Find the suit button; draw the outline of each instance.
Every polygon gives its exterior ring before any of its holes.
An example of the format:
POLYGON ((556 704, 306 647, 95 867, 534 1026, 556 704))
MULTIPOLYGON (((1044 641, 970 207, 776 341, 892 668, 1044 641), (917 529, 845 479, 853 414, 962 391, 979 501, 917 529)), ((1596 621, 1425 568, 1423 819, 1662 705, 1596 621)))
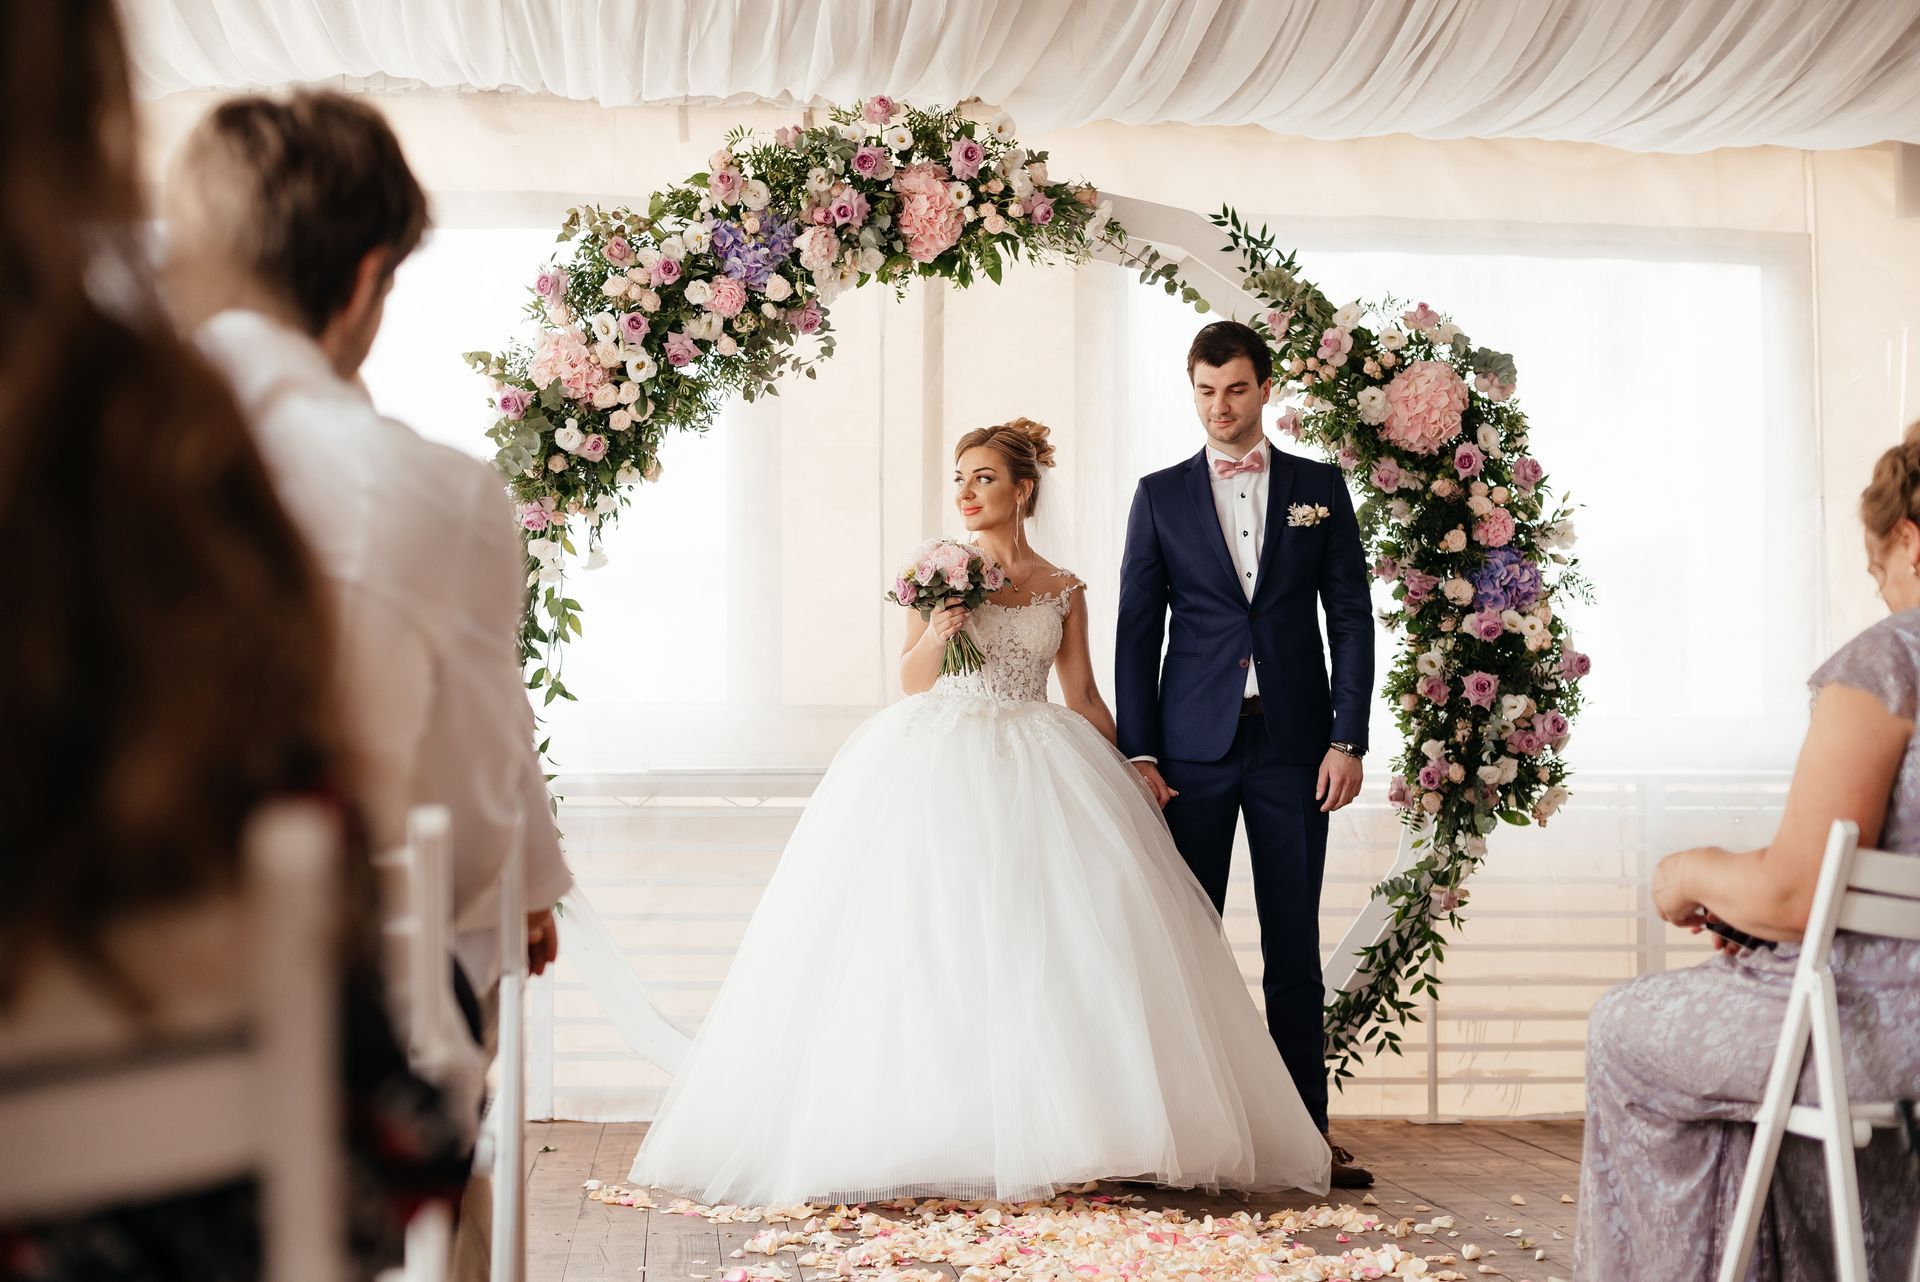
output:
POLYGON ((1250 665, 1250 661, 1244 657, 1239 663, 1240 668, 1247 669, 1250 665))

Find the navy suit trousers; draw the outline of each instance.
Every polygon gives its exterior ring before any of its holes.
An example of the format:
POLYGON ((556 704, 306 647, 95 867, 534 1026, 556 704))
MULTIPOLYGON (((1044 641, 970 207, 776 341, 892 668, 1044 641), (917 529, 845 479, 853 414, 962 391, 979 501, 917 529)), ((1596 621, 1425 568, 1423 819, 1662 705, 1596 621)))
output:
POLYGON ((1181 794, 1167 805, 1165 815, 1178 849, 1219 912, 1224 909, 1237 821, 1245 816, 1263 955, 1263 990, 1269 1031, 1311 1116, 1322 1131, 1326 1131, 1328 1093, 1323 1030, 1323 984, 1318 931, 1319 903, 1330 819, 1314 796, 1319 766, 1280 762, 1261 716, 1242 716, 1231 751, 1220 761, 1203 763, 1164 759, 1158 765, 1168 785, 1181 794))

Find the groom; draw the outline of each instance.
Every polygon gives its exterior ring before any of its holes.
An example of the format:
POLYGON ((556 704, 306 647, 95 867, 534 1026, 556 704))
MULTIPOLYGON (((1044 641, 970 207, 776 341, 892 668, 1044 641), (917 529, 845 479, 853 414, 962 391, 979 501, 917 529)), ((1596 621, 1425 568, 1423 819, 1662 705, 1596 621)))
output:
MULTIPOLYGON (((1318 909, 1330 813, 1351 802, 1361 785, 1374 666, 1370 592, 1354 510, 1340 469, 1279 452, 1264 438, 1260 416, 1271 395, 1272 357, 1263 337, 1246 325, 1223 320, 1200 329, 1186 358, 1195 405, 1208 439, 1200 454, 1140 480, 1130 514, 1119 596, 1116 659, 1119 743, 1163 808, 1176 845, 1219 911, 1224 908, 1237 820, 1245 818, 1262 940, 1268 1028, 1305 1105, 1324 1134, 1327 1124, 1318 909), (1330 681, 1315 606, 1324 610, 1332 662, 1330 681)), ((1366 1187, 1373 1177, 1336 1146, 1331 1179, 1336 1187, 1366 1187)))

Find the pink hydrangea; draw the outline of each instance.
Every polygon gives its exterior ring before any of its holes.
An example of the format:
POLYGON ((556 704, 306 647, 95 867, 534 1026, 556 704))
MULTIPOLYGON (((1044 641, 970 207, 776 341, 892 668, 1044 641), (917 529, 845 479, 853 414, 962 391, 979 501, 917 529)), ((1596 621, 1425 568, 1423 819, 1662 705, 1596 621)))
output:
POLYGON ((1416 454, 1432 455, 1460 434, 1462 415, 1468 404, 1467 387, 1456 371, 1446 362, 1428 360, 1409 363, 1386 387, 1388 411, 1380 430, 1386 439, 1416 454))
POLYGON ((533 358, 529 364, 529 377, 541 388, 558 381, 567 397, 576 400, 587 400, 608 377, 608 372, 593 355, 582 330, 572 326, 562 329, 545 331, 537 342, 533 358))
POLYGON ((1462 693, 1469 703, 1479 708, 1491 708, 1500 688, 1499 679, 1492 674, 1484 672, 1474 672, 1462 678, 1462 693))
POLYGON ((1515 522, 1510 512, 1503 508, 1495 507, 1477 521, 1473 528, 1473 539, 1484 547, 1493 548, 1503 547, 1512 541, 1515 531, 1515 522))
POLYGON ((969 136, 954 139, 948 157, 953 177, 962 180, 969 180, 977 176, 985 159, 985 152, 979 142, 969 136))
POLYGON ((1375 488, 1385 493, 1394 493, 1400 488, 1405 479, 1404 471, 1396 460, 1389 458, 1383 458, 1376 463, 1370 478, 1375 488))
POLYGON ((1531 493, 1538 485, 1544 477, 1544 469, 1537 459, 1526 455, 1514 461, 1512 471, 1515 486, 1525 493, 1531 493))
POLYGON ((1463 480, 1481 475, 1484 469, 1485 455, 1477 446, 1471 443, 1462 443, 1454 454, 1454 465, 1457 473, 1463 480))
POLYGON ((930 262, 956 244, 963 228, 963 213, 951 198, 947 187, 948 173, 943 166, 933 163, 922 163, 907 167, 896 174, 892 184, 900 199, 897 223, 907 242, 909 257, 917 262, 930 262))
POLYGON ((697 342, 682 331, 674 331, 667 336, 665 349, 669 364, 675 367, 685 366, 699 357, 700 353, 697 342))
POLYGON ((747 302, 747 289, 743 282, 732 277, 722 276, 710 281, 711 294, 706 305, 708 309, 719 316, 731 318, 740 314, 747 302))
POLYGON ((885 125, 892 117, 896 108, 894 100, 884 95, 876 95, 866 100, 863 106, 863 118, 870 123, 885 125))

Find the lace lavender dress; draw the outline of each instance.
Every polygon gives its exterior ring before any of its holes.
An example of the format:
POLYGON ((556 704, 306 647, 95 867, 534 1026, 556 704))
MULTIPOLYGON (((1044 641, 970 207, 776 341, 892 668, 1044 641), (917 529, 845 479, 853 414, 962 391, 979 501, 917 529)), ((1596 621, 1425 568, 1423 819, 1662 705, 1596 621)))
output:
MULTIPOLYGON (((1574 1275, 1592 1282, 1669 1282, 1711 1278, 1721 1259, 1750 1145, 1752 1118, 1767 1075, 1799 949, 1785 945, 1629 981, 1607 992, 1589 1017, 1588 1108, 1574 1275)), ((1850 1090, 1880 1099, 1920 1096, 1920 944, 1842 935, 1833 947, 1850 1090)), ((1818 1148, 1791 1136, 1785 1142, 1751 1278, 1795 1281, 1833 1276, 1833 1258, 1818 1148)), ((1858 1157, 1871 1277, 1905 1277, 1920 1208, 1920 1172, 1897 1134, 1883 1131, 1858 1157)), ((1812 689, 1838 683, 1871 693, 1899 718, 1914 719, 1920 699, 1920 611, 1908 611, 1878 623, 1847 644, 1813 675, 1812 689)), ((1920 855, 1920 739, 1915 737, 1894 781, 1880 847, 1920 855)), ((1802 1099, 1813 1098, 1810 1067, 1801 1087, 1802 1099)))

